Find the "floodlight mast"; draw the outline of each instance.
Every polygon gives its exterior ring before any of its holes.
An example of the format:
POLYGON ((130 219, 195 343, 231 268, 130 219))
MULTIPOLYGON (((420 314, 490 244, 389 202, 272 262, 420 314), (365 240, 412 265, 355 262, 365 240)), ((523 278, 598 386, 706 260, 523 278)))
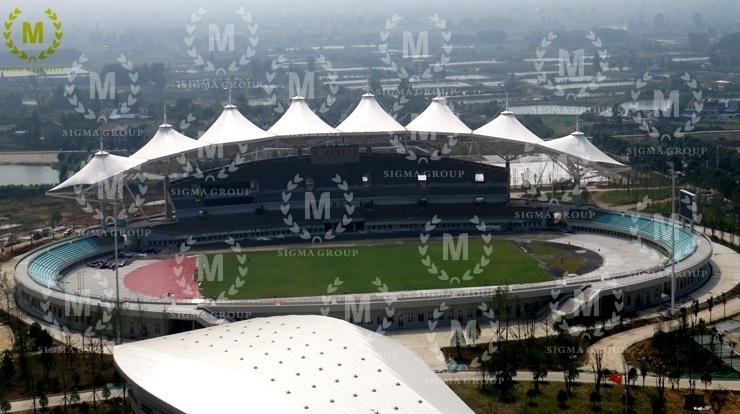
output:
POLYGON ((671 168, 672 184, 671 193, 671 229, 672 231, 671 240, 671 300, 670 315, 675 317, 675 292, 676 288, 675 277, 675 260, 676 256, 675 251, 675 210, 675 188, 676 180, 675 161, 671 161, 671 168))

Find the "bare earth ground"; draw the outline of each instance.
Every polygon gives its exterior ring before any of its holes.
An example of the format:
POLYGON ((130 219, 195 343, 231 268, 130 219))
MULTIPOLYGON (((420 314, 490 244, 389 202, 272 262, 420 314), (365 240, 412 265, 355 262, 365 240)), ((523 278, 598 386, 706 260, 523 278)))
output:
POLYGON ((14 338, 11 328, 6 325, 0 325, 0 352, 7 350, 12 348, 14 340, 14 338))
POLYGON ((50 165, 57 162, 57 152, 41 152, 37 153, 25 152, 9 152, 7 153, 0 153, 0 165, 15 164, 43 164, 50 165))

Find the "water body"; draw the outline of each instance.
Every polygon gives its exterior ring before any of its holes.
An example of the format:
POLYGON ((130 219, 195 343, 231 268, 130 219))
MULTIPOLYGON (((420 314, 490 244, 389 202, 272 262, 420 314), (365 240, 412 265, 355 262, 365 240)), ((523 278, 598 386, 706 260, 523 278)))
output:
POLYGON ((47 184, 59 184, 59 175, 58 171, 53 169, 49 166, 6 165, 0 165, 0 186, 9 185, 23 185, 25 186, 47 184))

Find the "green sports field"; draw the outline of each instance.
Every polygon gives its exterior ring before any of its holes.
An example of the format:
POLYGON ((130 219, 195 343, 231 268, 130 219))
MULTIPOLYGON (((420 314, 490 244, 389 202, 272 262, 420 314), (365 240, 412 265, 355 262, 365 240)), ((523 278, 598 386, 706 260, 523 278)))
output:
POLYGON ((200 255, 195 280, 201 282, 201 296, 206 297, 217 297, 222 294, 230 299, 243 299, 367 293, 378 292, 377 278, 392 291, 471 287, 540 282, 552 280, 551 276, 539 266, 535 259, 506 240, 492 239, 487 245, 481 238, 470 238, 467 261, 462 254, 455 256, 453 249, 448 249, 448 260, 444 260, 444 246, 442 241, 429 241, 426 245, 420 242, 338 247, 319 247, 222 253, 200 255), (216 262, 222 260, 223 277, 214 271, 216 262))

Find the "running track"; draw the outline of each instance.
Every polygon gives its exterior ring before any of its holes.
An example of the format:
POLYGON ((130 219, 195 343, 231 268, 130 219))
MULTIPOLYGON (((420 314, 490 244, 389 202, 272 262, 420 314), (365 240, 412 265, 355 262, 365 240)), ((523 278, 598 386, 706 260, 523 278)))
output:
POLYGON ((123 278, 124 286, 133 291, 153 297, 164 297, 169 293, 173 299, 180 299, 199 298, 198 285, 194 280, 194 274, 197 264, 197 258, 193 256, 178 259, 163 260, 141 267, 132 271, 123 278))

